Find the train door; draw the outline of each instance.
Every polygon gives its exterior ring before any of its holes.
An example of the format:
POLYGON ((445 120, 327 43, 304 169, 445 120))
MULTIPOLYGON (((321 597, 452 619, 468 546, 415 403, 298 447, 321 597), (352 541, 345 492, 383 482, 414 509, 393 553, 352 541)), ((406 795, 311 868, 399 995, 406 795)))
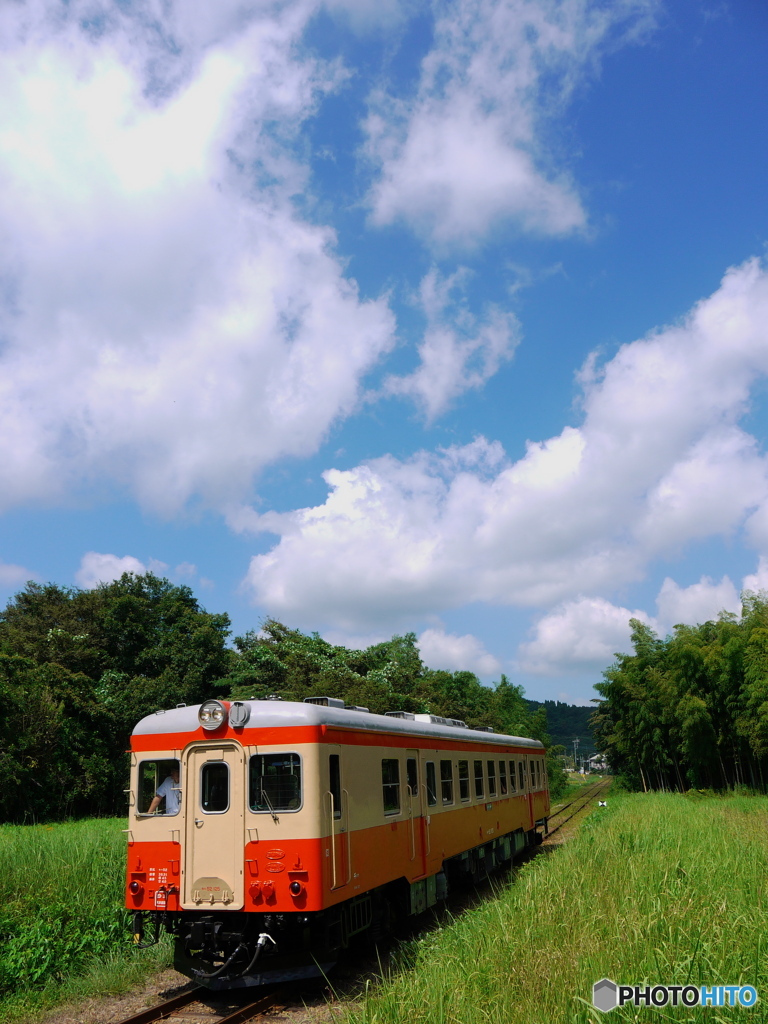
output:
POLYGON ((427 870, 426 858, 426 828, 424 802, 425 797, 424 793, 423 774, 420 779, 418 750, 406 750, 406 809, 408 814, 409 844, 409 854, 410 860, 415 869, 415 878, 425 874, 427 870))
POLYGON ((219 904, 229 909, 241 909, 244 904, 244 881, 243 877, 244 847, 245 760, 242 748, 236 744, 221 743, 216 745, 192 746, 184 754, 185 841, 182 904, 185 909, 202 908, 219 904))
POLYGON ((351 835, 349 827, 349 796, 344 784, 342 757, 342 748, 338 745, 327 746, 329 787, 325 795, 324 803, 329 842, 330 877, 329 881, 331 890, 340 889, 348 884, 351 879, 351 835))
POLYGON ((529 811, 529 828, 533 828, 535 821, 534 801, 535 775, 535 765, 532 757, 527 755, 525 759, 526 761, 526 781, 527 799, 529 811))

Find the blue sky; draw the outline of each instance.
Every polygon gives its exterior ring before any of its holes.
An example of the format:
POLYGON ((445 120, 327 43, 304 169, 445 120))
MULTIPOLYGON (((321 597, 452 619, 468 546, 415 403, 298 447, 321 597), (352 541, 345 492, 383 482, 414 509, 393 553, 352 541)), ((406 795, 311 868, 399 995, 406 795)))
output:
POLYGON ((505 672, 533 698, 587 702, 615 651, 626 650, 632 614, 664 632, 738 608, 741 589, 768 589, 768 465, 764 452, 768 363, 768 187, 768 9, 749 0, 619 0, 458 0, 428 4, 396 0, 303 0, 293 3, 31 0, 0 11, 0 551, 0 599, 8 600, 29 578, 84 587, 147 568, 191 586, 206 608, 230 613, 237 634, 272 616, 340 643, 362 644, 414 630, 428 665, 472 669, 489 682, 505 672))

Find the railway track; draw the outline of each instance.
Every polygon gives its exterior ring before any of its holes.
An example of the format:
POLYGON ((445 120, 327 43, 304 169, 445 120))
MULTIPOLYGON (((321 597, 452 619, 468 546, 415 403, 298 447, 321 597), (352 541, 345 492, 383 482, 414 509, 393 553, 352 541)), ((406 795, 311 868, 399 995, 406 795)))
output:
POLYGON ((608 789, 611 780, 601 780, 588 787, 585 792, 580 793, 550 816, 547 838, 555 833, 591 802, 608 789), (571 813, 559 820, 556 821, 570 809, 571 813), (555 825, 551 823, 556 820, 555 825))
POLYGON ((217 1024, 244 1024, 257 1019, 268 1011, 285 1005, 285 991, 279 990, 262 996, 255 1001, 222 1015, 217 1008, 202 1000, 204 996, 211 996, 207 989, 198 987, 170 999, 154 1007, 149 1008, 122 1020, 118 1024, 153 1024, 160 1021, 166 1021, 170 1024, 193 1024, 193 1022, 208 1021, 217 1024))

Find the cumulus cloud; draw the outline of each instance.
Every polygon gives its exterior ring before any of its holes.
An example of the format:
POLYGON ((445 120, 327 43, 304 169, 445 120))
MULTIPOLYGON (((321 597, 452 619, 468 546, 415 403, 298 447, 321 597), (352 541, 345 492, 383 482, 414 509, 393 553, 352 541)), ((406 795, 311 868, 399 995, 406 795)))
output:
POLYGON ((471 671, 482 677, 489 677, 499 672, 502 666, 498 659, 487 651, 479 639, 471 634, 459 635, 448 633, 442 628, 429 628, 420 634, 417 641, 422 660, 431 668, 452 671, 471 671))
MULTIPOLYGON (((612 663, 615 653, 631 653, 629 620, 633 618, 644 622, 661 635, 669 633, 676 624, 694 625, 717 618, 722 612, 739 614, 741 609, 740 594, 727 574, 718 583, 703 575, 698 583, 683 588, 669 577, 665 578, 656 599, 656 617, 650 616, 641 609, 630 610, 599 597, 582 597, 564 603, 539 619, 534 627, 532 640, 521 644, 518 651, 518 669, 536 674, 555 675, 589 671, 598 673, 612 663)), ((744 578, 743 584, 746 589, 759 590, 768 588, 768 561, 762 557, 757 572, 744 578)))
POLYGON ((426 316, 427 326, 418 350, 420 365, 408 376, 387 376, 384 385, 385 393, 411 396, 423 407, 428 422, 434 420, 455 397, 467 390, 480 388, 496 373, 502 363, 511 358, 519 340, 519 324, 513 313, 502 311, 497 305, 489 304, 481 317, 472 314, 460 298, 462 286, 468 275, 463 268, 446 278, 433 268, 421 282, 419 303, 426 316))
POLYGON ((739 594, 729 577, 725 576, 717 583, 707 576, 702 576, 699 582, 686 587, 681 587, 669 577, 665 578, 656 601, 659 621, 668 632, 676 624, 694 625, 716 619, 721 612, 740 613, 741 603, 739 594))
POLYGON ((125 572, 140 575, 150 572, 161 576, 169 566, 165 563, 152 558, 145 564, 133 556, 127 555, 122 557, 108 553, 101 553, 90 551, 83 555, 80 566, 75 574, 75 579, 78 585, 86 589, 92 589, 103 583, 108 583, 119 579, 125 572))
POLYGON ((333 422, 356 407, 362 378, 392 343, 393 320, 385 301, 363 301, 334 253, 334 233, 298 216, 291 197, 306 187, 307 169, 294 153, 297 130, 338 78, 337 70, 299 53, 297 44, 315 7, 310 3, 261 7, 230 2, 117 5, 91 0, 4 5, 0 20, 0 168, 0 456, 3 506, 53 497, 99 478, 115 482, 152 508, 171 514, 195 495, 213 507, 245 497, 259 468, 281 456, 307 454, 316 448, 333 422))
POLYGON ((25 583, 30 580, 37 579, 38 574, 19 565, 0 561, 0 587, 7 588, 11 588, 25 583))
POLYGON ((540 675, 558 675, 586 671, 599 673, 613 662, 615 654, 631 651, 629 619, 635 618, 654 626, 654 622, 641 610, 631 611, 601 598, 580 598, 564 603, 536 623, 531 640, 520 645, 518 656, 520 670, 540 675))
POLYGON ((742 582, 742 589, 757 593, 764 591, 768 592, 768 557, 761 555, 758 562, 758 566, 755 573, 746 575, 742 582))
POLYGON ((616 34, 636 34, 648 24, 654 0, 623 0, 608 5, 570 0, 458 0, 437 4, 433 46, 422 63, 419 83, 414 96, 404 99, 380 91, 373 96, 367 124, 367 155, 381 171, 370 196, 374 223, 387 224, 401 218, 435 245, 473 244, 501 220, 515 221, 523 230, 545 234, 565 234, 585 225, 586 215, 569 175, 548 157, 543 124, 552 112, 560 109, 582 74, 594 67, 603 48, 616 42, 616 34))
POLYGON ((544 442, 530 442, 524 458, 508 463, 500 447, 481 440, 434 454, 423 452, 404 462, 387 456, 344 471, 330 470, 324 475, 331 492, 323 505, 281 514, 240 510, 230 521, 241 528, 274 531, 281 539, 271 551, 252 559, 246 582, 256 600, 276 616, 315 613, 350 630, 390 625, 476 600, 539 607, 601 594, 642 577, 651 559, 678 551, 686 537, 733 533, 768 502, 768 468, 765 457, 738 422, 749 407, 750 390, 768 371, 768 275, 755 260, 728 272, 716 293, 696 306, 683 322, 622 347, 604 367, 590 363, 583 373, 583 422, 544 442))

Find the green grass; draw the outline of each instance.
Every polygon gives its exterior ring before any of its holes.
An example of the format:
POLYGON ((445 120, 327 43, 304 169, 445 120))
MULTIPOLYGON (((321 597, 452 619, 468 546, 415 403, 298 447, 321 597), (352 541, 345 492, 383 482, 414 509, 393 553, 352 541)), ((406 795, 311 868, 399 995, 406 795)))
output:
POLYGON ((158 954, 135 952, 130 945, 127 911, 122 908, 126 844, 123 819, 93 819, 79 822, 32 826, 0 826, 0 1010, 3 1020, 19 1020, 33 1010, 48 1007, 61 1000, 105 990, 116 991, 169 961, 169 950, 165 944, 158 954))
POLYGON ((536 856, 496 898, 400 949, 398 969, 350 1012, 348 1024, 614 1024, 620 1021, 692 1021, 722 1024, 735 1020, 754 1022, 768 1020, 768 904, 765 893, 768 876, 768 799, 760 797, 700 798, 657 794, 609 797, 608 808, 595 811, 571 841, 555 853, 536 856), (621 984, 753 984, 765 1001, 752 1009, 615 1009, 607 1017, 591 1008, 592 984, 605 976, 621 984))
MULTIPOLYGON (((569 774, 565 789, 561 795, 556 799, 551 800, 553 809, 561 805, 578 796, 582 790, 602 780, 597 775, 588 775, 582 776, 574 774, 569 774)), ((607 777, 603 775, 602 779, 605 780, 607 777)))

